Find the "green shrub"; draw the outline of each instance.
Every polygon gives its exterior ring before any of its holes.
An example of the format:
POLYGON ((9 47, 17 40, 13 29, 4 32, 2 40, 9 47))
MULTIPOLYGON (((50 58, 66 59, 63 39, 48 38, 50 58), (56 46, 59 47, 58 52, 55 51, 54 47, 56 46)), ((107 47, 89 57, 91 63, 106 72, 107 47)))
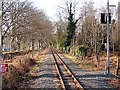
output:
POLYGON ((85 56, 87 56, 88 53, 87 48, 83 48, 85 49, 83 51, 85 56))
POLYGON ((103 43, 101 46, 101 50, 104 51, 105 49, 105 45, 103 43))
POLYGON ((84 49, 83 45, 79 45, 81 46, 77 46, 76 53, 77 51, 77 55, 81 55, 83 53, 83 49, 84 49))
POLYGON ((70 46, 67 46, 66 48, 67 52, 70 52, 70 46))
POLYGON ((87 47, 86 49, 83 45, 79 45, 79 47, 78 45, 76 49, 77 55, 83 55, 87 56, 87 47))

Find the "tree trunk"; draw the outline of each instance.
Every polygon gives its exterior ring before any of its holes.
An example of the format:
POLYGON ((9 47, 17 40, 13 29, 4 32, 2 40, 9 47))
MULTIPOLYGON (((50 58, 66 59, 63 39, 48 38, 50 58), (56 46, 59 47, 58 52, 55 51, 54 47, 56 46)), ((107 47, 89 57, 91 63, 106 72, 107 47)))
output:
POLYGON ((19 39, 17 42, 17 50, 20 51, 21 47, 20 49, 21 40, 19 39))
POLYGON ((93 58, 93 54, 92 57, 92 66, 94 63, 93 58))
POLYGON ((100 59, 98 51, 96 55, 97 61, 97 66, 99 69, 100 63, 100 59))
POLYGON ((117 67, 116 74, 117 75, 119 75, 120 63, 120 59, 118 55, 117 67))
MULTIPOLYGON (((31 46, 32 44, 32 51, 34 50, 34 45, 35 39, 32 39, 31 46)), ((31 53, 31 58, 33 58, 34 54, 33 56, 33 52, 32 52, 31 53)))
POLYGON ((99 52, 99 46, 98 42, 99 44, 98 40, 99 36, 98 34, 98 30, 95 29, 95 35, 96 33, 95 40, 95 55, 96 53, 95 57, 96 55, 97 67, 99 68, 100 63, 99 52))
POLYGON ((21 46, 20 44, 21 50, 27 50, 27 47, 25 47, 25 40, 21 41, 21 46))
POLYGON ((20 51, 20 41, 18 44, 18 51, 20 51))
POLYGON ((34 50, 34 40, 33 38, 31 44, 32 42, 32 50, 34 50))
POLYGON ((14 36, 11 41, 11 50, 15 51, 16 49, 15 40, 14 36))
POLYGON ((41 43, 39 39, 38 42, 38 48, 41 49, 41 43))

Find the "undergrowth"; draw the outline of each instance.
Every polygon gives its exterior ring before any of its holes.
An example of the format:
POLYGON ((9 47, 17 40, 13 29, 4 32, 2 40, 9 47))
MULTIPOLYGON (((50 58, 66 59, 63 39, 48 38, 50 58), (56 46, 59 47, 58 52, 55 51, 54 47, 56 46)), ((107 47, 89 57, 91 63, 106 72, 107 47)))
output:
POLYGON ((10 66, 9 64, 9 72, 5 73, 2 74, 2 80, 3 78, 2 83, 2 87, 5 88, 15 88, 19 87, 21 83, 30 79, 31 77, 31 75, 27 73, 30 71, 30 67, 35 64, 35 60, 31 58, 26 58, 24 59, 23 59, 22 63, 18 64, 20 65, 15 66, 11 64, 10 66))
POLYGON ((78 66, 82 69, 90 71, 95 71, 100 70, 98 68, 94 66, 93 68, 93 65, 90 63, 86 63, 79 59, 78 59, 74 56, 72 56, 68 54, 64 54, 65 57, 68 58, 73 61, 77 64, 78 64, 78 66))

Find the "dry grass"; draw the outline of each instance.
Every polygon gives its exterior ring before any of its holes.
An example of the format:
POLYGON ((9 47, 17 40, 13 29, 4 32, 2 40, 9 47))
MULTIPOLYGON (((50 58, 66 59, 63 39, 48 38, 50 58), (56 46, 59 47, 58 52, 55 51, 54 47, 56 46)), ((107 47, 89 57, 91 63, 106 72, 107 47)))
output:
POLYGON ((5 73, 2 74, 3 80, 3 88, 13 88, 18 87, 20 83, 24 81, 29 79, 30 77, 31 76, 27 73, 30 71, 30 67, 35 64, 35 60, 34 60, 30 58, 29 58, 22 59, 25 61, 23 62, 22 63, 17 65, 16 63, 15 65, 11 64, 9 66, 9 72, 5 73))
POLYGON ((64 56, 75 62, 75 63, 79 65, 80 68, 86 70, 91 71, 100 70, 98 68, 93 65, 89 62, 84 63, 86 62, 78 59, 74 56, 68 55, 69 54, 64 54, 64 56), (93 67, 94 67, 94 68, 93 69, 93 67))
POLYGON ((113 80, 109 80, 109 83, 113 85, 118 89, 115 90, 120 90, 120 79, 111 79, 113 80))
MULTIPOLYGON (((97 68, 97 62, 95 58, 95 56, 93 56, 94 63, 92 65, 92 60, 88 59, 90 58, 82 60, 76 59, 76 57, 74 56, 72 56, 68 54, 64 54, 64 56, 68 58, 78 64, 80 68, 85 70, 92 71, 102 71, 100 70, 105 71, 105 67, 107 58, 107 55, 105 54, 101 55, 100 60, 100 66, 101 67, 97 68)), ((116 68, 118 57, 118 55, 114 55, 110 54, 110 72, 114 74, 116 73, 116 68)), ((109 83, 113 84, 116 88, 120 88, 120 79, 112 79, 108 81, 110 82, 109 83)))
POLYGON ((41 65, 45 57, 45 55, 40 55, 37 61, 36 60, 36 64, 31 68, 30 73, 32 76, 32 77, 37 76, 40 69, 40 65, 41 65))
MULTIPOLYGON (((72 56, 68 54, 64 54, 64 56, 76 62, 80 67, 80 68, 91 71, 96 71, 103 70, 104 72, 106 64, 107 56, 106 54, 101 55, 100 58, 100 65, 98 69, 97 65, 97 61, 94 55, 93 57, 93 61, 95 62, 92 63, 91 57, 90 57, 86 59, 86 58, 83 60, 77 59, 76 56, 72 56)), ((117 60, 118 56, 119 55, 112 55, 111 53, 110 58, 110 72, 114 74, 115 74, 116 70, 117 62, 118 58, 117 60)))
MULTIPOLYGON (((2 74, 3 80, 2 79, 3 83, 2 81, 3 85, 2 83, 3 86, 1 87, 6 88, 17 88, 21 86, 23 85, 21 84, 25 84, 23 83, 29 80, 33 78, 31 77, 33 77, 35 73, 32 73, 38 70, 40 65, 40 62, 41 64, 44 58, 44 55, 41 55, 41 52, 34 54, 34 57, 31 57, 31 54, 17 56, 15 57, 11 60, 12 62, 9 61, 8 64, 9 64, 9 71, 5 73, 2 74)), ((5 60, 4 62, 1 63, 7 63, 5 60)), ((47 50, 43 51, 46 52, 47 52, 47 50)))

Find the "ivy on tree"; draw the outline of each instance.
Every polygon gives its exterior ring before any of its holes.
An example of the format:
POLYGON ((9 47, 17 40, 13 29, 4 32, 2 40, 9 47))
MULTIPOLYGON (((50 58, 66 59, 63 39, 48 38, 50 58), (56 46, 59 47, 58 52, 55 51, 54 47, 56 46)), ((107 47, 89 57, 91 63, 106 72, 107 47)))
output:
POLYGON ((68 22, 67 31, 66 38, 64 42, 64 46, 65 48, 69 46, 70 46, 72 39, 75 34, 76 27, 76 23, 77 23, 79 19, 78 19, 74 21, 74 17, 73 19, 74 14, 72 12, 72 3, 70 3, 69 13, 68 22))

